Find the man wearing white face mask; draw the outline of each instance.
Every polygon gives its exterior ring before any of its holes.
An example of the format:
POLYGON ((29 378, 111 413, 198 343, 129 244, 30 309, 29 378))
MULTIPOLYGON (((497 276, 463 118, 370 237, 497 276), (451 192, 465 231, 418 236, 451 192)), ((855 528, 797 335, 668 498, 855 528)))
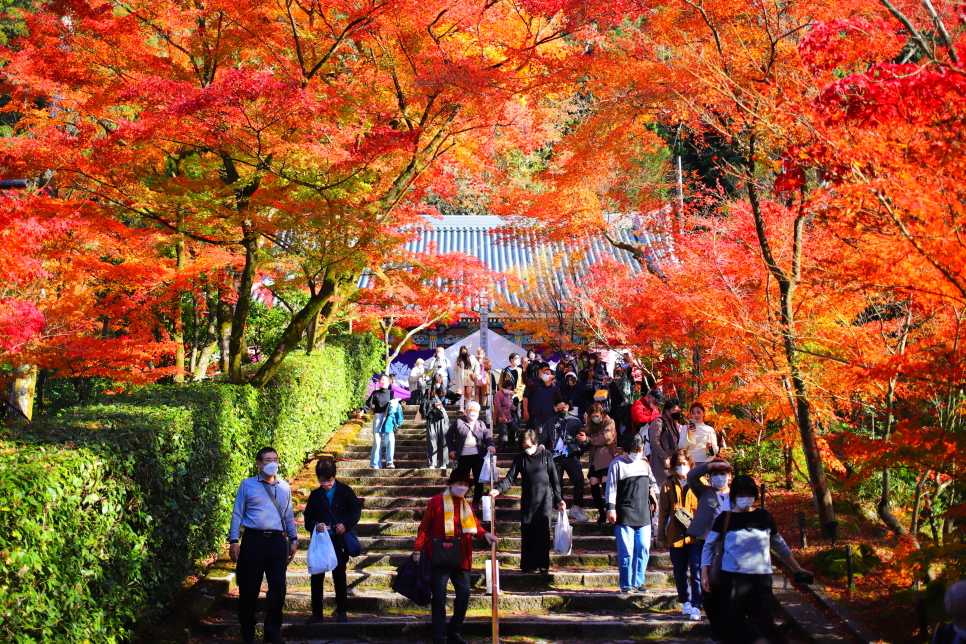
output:
POLYGON ((259 450, 255 460, 260 474, 242 482, 237 492, 230 525, 229 539, 231 560, 237 562, 236 575, 239 588, 238 616, 244 644, 253 644, 256 624, 256 605, 263 577, 267 578, 266 613, 264 630, 266 643, 282 642, 280 633, 286 589, 286 568, 299 548, 289 484, 277 476, 279 465, 278 455, 275 449, 266 447, 259 450))
POLYGON ((643 458, 644 440, 640 435, 635 435, 629 443, 629 452, 614 459, 608 470, 605 494, 608 522, 613 525, 617 544, 620 589, 622 593, 645 593, 645 572, 648 561, 651 538, 651 505, 657 503, 658 489, 648 462, 643 458))
MULTIPOLYGON (((689 471, 686 477, 689 489, 698 497, 698 504, 686 533, 698 540, 699 545, 703 550, 703 543, 707 539, 714 521, 722 512, 731 510, 730 497, 730 486, 733 470, 732 466, 725 460, 719 458, 697 466, 689 471), (705 477, 710 473, 710 486, 705 477)), ((721 613, 719 599, 721 594, 716 587, 712 587, 712 592, 703 595, 702 604, 711 626, 713 642, 723 642, 725 623, 730 617, 721 613)))

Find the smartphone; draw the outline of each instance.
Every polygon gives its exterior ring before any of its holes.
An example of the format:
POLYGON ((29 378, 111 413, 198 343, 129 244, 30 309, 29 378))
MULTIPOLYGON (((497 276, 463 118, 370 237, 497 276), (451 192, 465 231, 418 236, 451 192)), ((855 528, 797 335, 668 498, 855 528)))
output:
POLYGON ((799 584, 810 584, 814 583, 814 575, 811 573, 805 573, 795 572, 793 579, 794 583, 799 584))

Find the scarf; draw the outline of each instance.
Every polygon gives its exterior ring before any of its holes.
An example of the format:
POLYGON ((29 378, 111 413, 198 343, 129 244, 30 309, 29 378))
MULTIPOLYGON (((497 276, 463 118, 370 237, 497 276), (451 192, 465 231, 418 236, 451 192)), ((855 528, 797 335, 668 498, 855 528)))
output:
MULTIPOLYGON (((450 539, 455 537, 455 523, 454 498, 448 488, 443 494, 444 526, 446 539, 450 539)), ((476 534, 477 527, 474 515, 470 503, 464 498, 459 498, 460 508, 461 526, 463 534, 476 534)))

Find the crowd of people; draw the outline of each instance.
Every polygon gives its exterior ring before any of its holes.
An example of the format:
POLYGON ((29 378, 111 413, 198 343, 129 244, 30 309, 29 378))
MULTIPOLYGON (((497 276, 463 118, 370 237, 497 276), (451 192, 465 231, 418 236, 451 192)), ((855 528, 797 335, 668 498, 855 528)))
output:
MULTIPOLYGON (((553 513, 568 510, 562 484, 565 474, 572 487, 568 517, 578 523, 592 520, 584 511, 585 468, 599 527, 615 536, 620 594, 643 593, 653 537, 670 552, 677 594, 685 618, 697 621, 707 616, 715 643, 754 641, 753 633, 775 643, 783 639, 773 626, 770 552, 774 552, 796 572, 805 573, 779 534, 770 513, 756 506, 760 491, 750 476, 733 476, 733 468, 721 455, 724 437, 706 422, 707 409, 696 401, 683 416, 679 401, 650 386, 635 400, 631 365, 615 365, 613 377, 595 352, 564 356, 554 368, 531 352, 528 356, 510 355, 510 366, 497 373, 482 349, 473 355, 463 347, 452 365, 441 349, 429 362, 418 361, 410 377, 410 403, 417 403, 426 429, 427 467, 451 470, 444 491, 430 499, 418 531, 413 558, 427 557, 431 564, 433 644, 462 644, 461 628, 468 603, 473 536, 496 542, 481 526, 477 517, 485 491, 481 476, 488 454, 518 450, 505 477, 491 481, 488 494, 495 498, 515 486, 521 487, 521 571, 546 573, 551 569, 551 536, 553 513), (446 583, 456 590, 452 616, 446 623, 446 583), (481 414, 489 409, 489 424, 481 414)), ((296 539, 289 487, 277 477, 277 455, 268 447, 258 454, 259 474, 240 486, 232 519, 231 556, 238 561, 239 617, 245 642, 254 637, 254 605, 263 572, 268 577, 266 642, 277 642, 284 596, 284 567, 294 554, 296 539), (246 534, 238 546, 240 529, 246 534)), ((346 567, 362 505, 349 486, 336 480, 336 462, 322 458, 316 469, 320 487, 311 493, 304 516, 307 531, 330 531, 339 563, 332 572, 336 598, 335 620, 346 621, 346 567)), ((372 413, 371 468, 393 468, 394 432, 402 424, 402 410, 389 377, 383 374, 362 409, 372 413)), ((323 575, 312 575, 312 614, 308 623, 322 621, 323 575)))

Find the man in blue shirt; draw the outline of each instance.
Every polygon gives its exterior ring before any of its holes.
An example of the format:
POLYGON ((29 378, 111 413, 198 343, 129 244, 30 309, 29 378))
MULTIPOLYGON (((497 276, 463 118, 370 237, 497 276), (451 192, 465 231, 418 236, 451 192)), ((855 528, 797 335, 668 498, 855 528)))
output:
POLYGON ((280 635, 286 588, 286 569, 298 550, 298 541, 293 512, 291 490, 289 484, 277 476, 279 464, 278 454, 274 448, 266 447, 257 452, 256 463, 259 473, 254 477, 243 480, 237 492, 231 521, 229 537, 231 560, 237 562, 236 575, 239 591, 238 617, 244 644, 254 644, 256 619, 256 604, 263 577, 267 578, 266 611, 264 634, 266 644, 279 644, 284 642, 280 635))

